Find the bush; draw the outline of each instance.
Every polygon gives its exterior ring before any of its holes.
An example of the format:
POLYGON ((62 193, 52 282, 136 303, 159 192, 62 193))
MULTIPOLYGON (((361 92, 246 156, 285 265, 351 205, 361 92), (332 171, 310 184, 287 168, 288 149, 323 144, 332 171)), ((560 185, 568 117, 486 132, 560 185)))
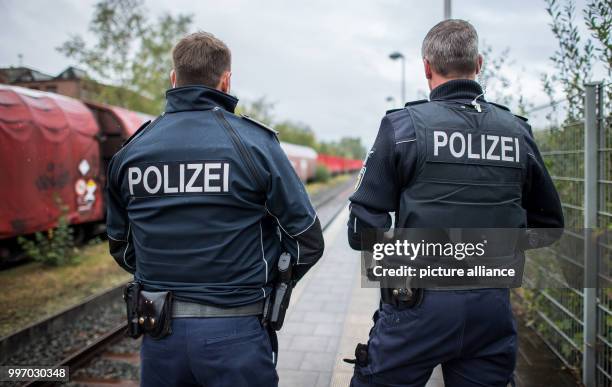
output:
POLYGON ((324 183, 330 180, 331 174, 327 167, 323 165, 317 165, 315 172, 314 182, 322 182, 324 183))
POLYGON ((73 229, 70 227, 66 213, 68 208, 62 205, 60 200, 57 201, 63 214, 59 217, 57 227, 50 229, 45 232, 38 232, 34 234, 34 238, 30 239, 23 237, 18 237, 18 242, 27 255, 36 261, 51 266, 58 266, 72 263, 76 261, 76 253, 73 229))

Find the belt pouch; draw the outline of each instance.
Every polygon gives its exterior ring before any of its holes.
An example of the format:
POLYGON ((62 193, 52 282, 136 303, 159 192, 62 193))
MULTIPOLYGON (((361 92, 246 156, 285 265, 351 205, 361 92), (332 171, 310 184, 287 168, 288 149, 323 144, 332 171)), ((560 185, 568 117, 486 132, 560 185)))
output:
POLYGON ((171 325, 172 321, 172 303, 173 299, 172 292, 168 291, 158 292, 147 291, 141 290, 138 302, 138 307, 139 323, 142 327, 145 333, 149 334, 152 339, 160 339, 172 333, 171 325))

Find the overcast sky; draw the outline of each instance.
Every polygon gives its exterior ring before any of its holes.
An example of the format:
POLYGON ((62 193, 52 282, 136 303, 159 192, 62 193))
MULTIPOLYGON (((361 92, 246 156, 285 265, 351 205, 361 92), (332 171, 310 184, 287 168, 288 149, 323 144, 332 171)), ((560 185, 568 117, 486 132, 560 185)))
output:
MULTIPOLYGON (((399 102, 401 72, 399 63, 388 59, 388 53, 399 49, 406 57, 406 92, 408 100, 420 98, 428 92, 422 69, 420 46, 425 33, 443 17, 443 0, 423 1, 396 0, 294 1, 271 0, 175 1, 146 0, 152 18, 164 11, 195 14, 193 28, 212 32, 227 43, 233 54, 232 92, 246 102, 262 96, 275 103, 274 115, 277 120, 289 119, 309 124, 320 138, 330 140, 345 136, 360 136, 368 146, 373 141, 381 118, 391 105, 385 98, 392 96, 399 102)), ((540 104, 547 101, 541 90, 540 73, 553 71, 548 58, 555 51, 556 44, 548 26, 549 20, 542 0, 491 1, 479 0, 453 0, 453 17, 469 20, 477 29, 480 37, 499 52, 509 46, 514 63, 506 74, 512 79, 520 78, 523 92, 531 103, 540 104)), ((72 63, 55 50, 71 34, 86 34, 95 1, 87 0, 0 0, 0 24, 2 28, 0 43, 0 66, 18 65, 18 54, 23 54, 23 64, 50 74, 56 74, 72 63)))

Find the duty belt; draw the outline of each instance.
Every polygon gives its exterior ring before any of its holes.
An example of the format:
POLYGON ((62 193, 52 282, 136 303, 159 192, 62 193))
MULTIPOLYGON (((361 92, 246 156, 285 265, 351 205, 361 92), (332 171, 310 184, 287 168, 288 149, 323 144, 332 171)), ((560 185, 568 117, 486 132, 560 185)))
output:
POLYGON ((175 318, 202 317, 235 317, 259 315, 263 313, 263 301, 243 306, 227 308, 197 303, 178 300, 175 299, 172 307, 172 317, 175 318))

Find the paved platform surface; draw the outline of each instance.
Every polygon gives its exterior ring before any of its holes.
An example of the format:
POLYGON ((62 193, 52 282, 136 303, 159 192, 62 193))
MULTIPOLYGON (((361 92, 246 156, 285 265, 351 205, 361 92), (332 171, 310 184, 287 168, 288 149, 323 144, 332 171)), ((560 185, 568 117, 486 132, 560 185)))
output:
MULTIPOLYGON (((368 333, 372 325, 371 317, 378 304, 379 294, 377 289, 365 289, 360 287, 359 268, 360 259, 359 253, 351 250, 346 240, 346 224, 349 210, 345 208, 325 231, 326 252, 320 261, 295 288, 284 327, 279 335, 280 350, 278 368, 281 387, 349 387, 353 366, 343 362, 342 358, 352 358, 356 344, 367 341, 368 333)), ((517 380, 519 387, 562 386, 577 386, 573 378, 551 354, 538 337, 519 322, 521 345, 518 361, 517 380)), ((432 375, 426 387, 445 387, 439 366, 432 375)))

